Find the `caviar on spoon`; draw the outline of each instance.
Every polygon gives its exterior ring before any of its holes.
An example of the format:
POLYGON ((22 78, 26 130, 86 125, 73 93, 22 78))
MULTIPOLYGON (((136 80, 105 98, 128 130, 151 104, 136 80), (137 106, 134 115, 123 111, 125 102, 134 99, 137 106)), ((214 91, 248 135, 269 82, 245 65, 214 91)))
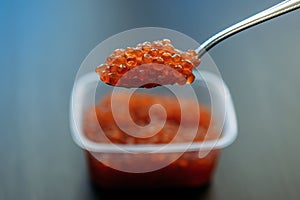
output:
POLYGON ((105 63, 96 68, 96 73, 98 73, 102 81, 110 85, 128 87, 141 87, 150 88, 161 85, 170 84, 177 84, 181 85, 185 84, 189 84, 193 82, 195 78, 192 70, 200 64, 200 58, 210 49, 225 39, 239 32, 266 21, 299 8, 300 6, 300 0, 285 0, 272 7, 250 17, 238 23, 233 25, 211 37, 196 49, 185 52, 174 48, 170 40, 166 39, 160 41, 146 42, 137 45, 137 47, 129 47, 125 49, 117 49, 107 58, 105 63))

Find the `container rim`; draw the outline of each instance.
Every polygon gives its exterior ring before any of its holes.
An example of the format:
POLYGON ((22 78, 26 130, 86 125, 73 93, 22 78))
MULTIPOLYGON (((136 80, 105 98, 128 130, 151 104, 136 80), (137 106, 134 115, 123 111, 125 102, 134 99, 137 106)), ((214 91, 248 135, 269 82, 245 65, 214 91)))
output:
MULTIPOLYGON (((74 104, 75 106, 74 98, 82 91, 79 89, 83 89, 82 85, 90 82, 98 81, 98 76, 94 73, 89 73, 80 77, 73 87, 70 100, 70 125, 72 137, 74 141, 77 145, 83 149, 91 152, 112 153, 157 153, 155 152, 163 153, 167 153, 199 151, 205 151, 210 150, 221 149, 226 147, 233 143, 237 136, 238 131, 236 114, 232 99, 228 88, 224 81, 213 73, 206 71, 201 71, 201 74, 205 74, 214 86, 220 89, 224 90, 225 98, 225 121, 223 129, 221 134, 219 138, 215 140, 210 140, 202 142, 184 143, 160 144, 117 144, 109 143, 111 144, 104 143, 94 142, 90 140, 84 135, 80 124, 78 125, 75 120, 74 115, 74 104)), ((83 121, 79 119, 80 123, 83 121)))

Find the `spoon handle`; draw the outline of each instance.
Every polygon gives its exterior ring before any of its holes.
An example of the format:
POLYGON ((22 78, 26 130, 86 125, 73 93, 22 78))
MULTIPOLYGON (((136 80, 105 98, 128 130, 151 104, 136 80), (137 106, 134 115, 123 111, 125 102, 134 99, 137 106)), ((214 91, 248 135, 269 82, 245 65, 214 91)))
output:
POLYGON ((206 52, 220 42, 229 37, 239 32, 256 25, 268 20, 289 12, 297 9, 300 8, 300 0, 286 0, 284 1, 279 3, 269 8, 250 17, 227 28, 221 31, 210 38, 202 44, 195 50, 198 55, 199 58, 203 56, 206 52))

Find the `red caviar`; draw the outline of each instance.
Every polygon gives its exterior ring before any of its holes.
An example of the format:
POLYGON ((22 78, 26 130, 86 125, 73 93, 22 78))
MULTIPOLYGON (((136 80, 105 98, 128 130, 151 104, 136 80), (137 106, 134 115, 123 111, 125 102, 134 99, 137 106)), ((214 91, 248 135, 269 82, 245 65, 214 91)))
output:
POLYGON ((161 41, 145 42, 136 46, 138 47, 128 47, 125 49, 117 49, 106 59, 105 63, 97 67, 95 72, 99 74, 101 80, 107 84, 115 86, 134 87, 145 87, 147 88, 159 85, 176 84, 182 85, 188 83, 188 84, 192 83, 195 77, 191 71, 200 64, 200 60, 194 50, 189 50, 184 52, 174 48, 169 39, 165 39, 161 41), (174 76, 177 72, 181 75, 174 76), (130 70, 132 72, 126 75, 130 70))
MULTIPOLYGON (((164 96, 142 93, 134 93, 130 98, 129 105, 124 104, 129 94, 120 92, 114 97, 114 105, 118 110, 117 114, 113 115, 112 104, 112 98, 110 94, 104 98, 93 108, 87 112, 85 123, 85 133, 89 139, 98 142, 107 142, 106 136, 112 143, 127 144, 131 143, 136 144, 148 144, 169 143, 176 136, 176 142, 185 142, 196 141, 201 142, 207 134, 207 130, 210 124, 211 117, 210 113, 206 107, 190 100, 183 99, 184 103, 180 106, 178 100, 172 96, 164 96), (143 133, 140 137, 135 137, 122 131, 115 122, 116 119, 120 124, 130 125, 130 120, 126 114, 126 109, 129 109, 132 120, 137 124, 141 126, 145 126, 150 123, 149 111, 150 107, 155 104, 159 104, 164 108, 167 115, 165 124, 161 131, 150 137, 151 131, 143 133), (189 116, 197 116, 197 107, 199 110, 200 119, 195 119, 191 117, 182 118, 182 111, 189 113, 189 116), (198 124, 198 130, 197 134, 191 133, 192 132, 190 128, 191 124, 198 124), (179 126, 183 127, 188 131, 181 135, 177 133, 179 126), (93 120, 95 111, 98 122, 93 120), (102 132, 98 127, 100 125, 102 132)), ((164 120, 160 113, 155 113, 154 118, 158 120, 164 120)), ((212 139, 216 136, 210 133, 208 136, 212 139)))
MULTIPOLYGON (((164 96, 142 93, 135 93, 132 95, 128 105, 124 103, 128 93, 118 93, 114 98, 114 106, 117 106, 118 112, 117 116, 113 116, 112 102, 112 96, 108 95, 103 98, 93 107, 87 111, 84 117, 84 133, 91 141, 102 143, 129 144, 167 144, 171 142, 179 143, 188 142, 201 142, 205 139, 212 140, 217 138, 219 134, 208 132, 208 128, 212 122, 209 110, 204 106, 184 98, 185 103, 180 106, 178 100, 172 96, 164 96), (144 126, 150 123, 149 112, 149 108, 153 105, 158 103, 165 108, 166 116, 166 121, 163 128, 157 134, 153 135, 145 131, 141 137, 136 137, 121 130, 115 122, 116 119, 123 124, 127 124, 129 119, 126 117, 124 109, 129 109, 131 117, 135 123, 141 126, 144 126), (185 119, 181 119, 182 111, 187 112, 193 116, 193 112, 197 112, 195 108, 199 108, 199 119, 195 119, 189 116, 185 119), (189 131, 190 124, 194 124, 195 121, 198 125, 198 129, 196 133, 189 131), (183 126, 185 131, 181 134, 177 134, 179 126, 183 126)), ((169 187, 173 186, 184 187, 197 187, 209 183, 212 178, 219 155, 219 150, 212 150, 205 158, 198 158, 198 151, 185 152, 169 165, 155 171, 143 173, 130 173, 117 170, 107 166, 135 166, 141 169, 152 163, 161 162, 161 159, 169 159, 175 155, 171 153, 149 154, 140 154, 141 158, 145 156, 145 163, 137 162, 134 156, 130 156, 125 153, 121 154, 107 153, 91 153, 86 150, 90 174, 93 182, 102 188, 108 188, 169 187), (94 154, 101 157, 101 161, 97 160, 94 156, 94 154)), ((160 119, 161 117, 158 112, 154 117, 160 119)))

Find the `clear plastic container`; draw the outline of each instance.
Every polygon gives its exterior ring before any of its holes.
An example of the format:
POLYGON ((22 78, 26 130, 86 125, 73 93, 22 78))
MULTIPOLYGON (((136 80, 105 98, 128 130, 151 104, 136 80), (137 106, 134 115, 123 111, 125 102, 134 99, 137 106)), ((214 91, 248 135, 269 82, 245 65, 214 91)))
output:
POLYGON ((84 150, 91 179, 95 184, 101 188, 139 188, 192 187, 199 187, 208 184, 213 178, 221 150, 232 143, 235 139, 237 135, 237 123, 235 111, 229 90, 221 78, 210 72, 206 71, 202 71, 196 78, 193 84, 198 101, 210 108, 211 108, 212 118, 217 122, 213 130, 219 130, 219 136, 213 140, 208 138, 201 142, 180 143, 160 144, 115 144, 111 142, 103 143, 92 141, 88 138, 84 132, 83 121, 86 110, 95 105, 99 98, 111 91, 111 86, 106 86, 99 82, 99 77, 94 73, 87 73, 83 75, 75 82, 71 98, 70 119, 72 134, 74 141, 84 150))

